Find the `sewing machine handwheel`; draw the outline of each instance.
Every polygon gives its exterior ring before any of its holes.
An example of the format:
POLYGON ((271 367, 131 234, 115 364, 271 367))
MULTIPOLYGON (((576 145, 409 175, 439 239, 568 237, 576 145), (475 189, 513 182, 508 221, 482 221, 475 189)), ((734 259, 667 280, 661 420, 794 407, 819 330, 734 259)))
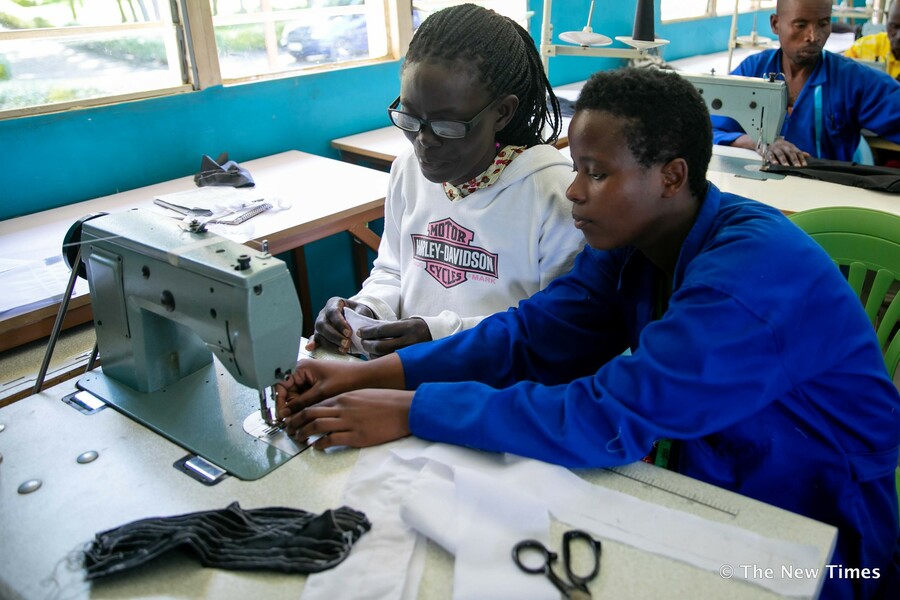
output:
MULTIPOLYGON (((97 217, 106 215, 109 213, 103 212, 89 214, 76 221, 69 229, 64 237, 62 249, 62 254, 66 264, 71 271, 77 255, 81 239, 83 224, 87 221, 97 217)), ((78 266, 78 276, 86 280, 86 268, 83 260, 78 266)))

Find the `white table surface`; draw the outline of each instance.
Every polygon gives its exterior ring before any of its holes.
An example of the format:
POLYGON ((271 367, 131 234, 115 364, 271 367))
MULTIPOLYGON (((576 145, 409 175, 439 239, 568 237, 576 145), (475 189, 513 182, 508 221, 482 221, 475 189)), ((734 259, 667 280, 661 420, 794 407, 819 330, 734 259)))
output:
MULTIPOLYGON (((781 179, 772 178, 758 179, 750 176, 762 163, 761 157, 754 151, 717 145, 713 147, 713 156, 727 160, 733 158, 743 164, 750 160, 755 164, 747 166, 748 176, 738 176, 728 172, 715 170, 712 165, 706 178, 723 191, 750 198, 777 208, 786 214, 822 207, 851 206, 858 206, 900 215, 900 195, 809 179, 788 175, 781 179)), ((569 157, 569 147, 559 150, 569 157)))
MULTIPOLYGON (((238 226, 218 225, 209 229, 240 242, 265 239, 280 240, 285 231, 337 218, 356 210, 383 205, 388 178, 386 173, 299 151, 289 151, 241 163, 254 177, 257 190, 268 199, 280 198, 291 205, 287 210, 265 212, 238 226)), ((0 254, 5 258, 41 258, 59 255, 65 233, 74 222, 90 213, 119 211, 140 207, 175 216, 174 212, 152 204, 156 195, 196 189, 192 175, 186 177, 11 219, 0 221, 0 254)), ((290 249, 274 249, 273 253, 290 249)))
MULTIPOLYGON (((91 584, 84 581, 77 551, 92 540, 96 533, 142 518, 222 508, 237 500, 244 509, 268 506, 286 506, 316 512, 340 506, 342 492, 359 452, 351 450, 328 453, 311 450, 297 456, 259 480, 248 482, 229 477, 214 486, 203 486, 171 466, 187 452, 109 407, 87 417, 59 400, 75 386, 70 381, 0 409, 0 556, 0 598, 167 598, 264 599, 298 598, 306 580, 304 576, 205 569, 183 554, 164 557, 121 576, 91 584), (43 485, 30 495, 16 492, 20 484, 36 477, 43 485), (76 457, 90 449, 99 452, 99 459, 88 464, 77 464, 76 457)), ((635 468, 652 470, 655 481, 666 485, 668 492, 603 469, 579 473, 590 482, 707 519, 727 523, 771 537, 814 545, 819 549, 822 566, 827 563, 836 533, 835 528, 640 462, 635 468), (685 499, 694 496, 728 507, 736 515, 685 499)), ((601 575, 591 586, 596 598, 770 598, 776 595, 754 584, 733 580, 619 543, 604 541, 601 575)), ((452 597, 452 557, 433 544, 429 544, 424 578, 418 596, 427 599, 452 597)), ((550 534, 557 535, 562 526, 556 523, 550 534)), ((353 581, 347 585, 364 586, 366 581, 353 581)))
MULTIPOLYGON (((821 207, 858 206, 900 215, 900 195, 815 180, 789 175, 781 179, 758 179, 733 175, 729 173, 712 170, 707 172, 707 178, 724 191, 757 200, 775 207, 788 214, 821 207)), ((733 157, 761 162, 761 157, 751 150, 737 149, 725 146, 714 146, 714 154, 724 158, 733 157)))
MULTIPOLYGON (((287 209, 267 211, 237 226, 213 225, 208 228, 235 241, 258 247, 262 240, 267 240, 271 254, 279 254, 346 229, 349 225, 381 216, 389 177, 384 172, 298 151, 289 151, 241 163, 256 180, 255 190, 270 201, 282 201, 287 209)), ((44 260, 60 255, 66 233, 75 221, 92 213, 121 211, 139 207, 178 217, 177 213, 155 205, 152 201, 157 195, 196 189, 192 175, 177 179, 7 220, 0 221, 0 258, 33 262, 34 276, 40 279, 44 260)), ((0 321, 14 319, 23 313, 56 303, 52 298, 64 294, 66 280, 55 280, 50 290, 22 300, 22 310, 11 309, 0 314, 0 321)), ((87 295, 87 282, 79 280, 75 296, 87 295)), ((0 272, 0 286, 4 278, 0 272)))
MULTIPOLYGON (((410 144, 401 130, 393 125, 343 137, 332 140, 332 146, 341 151, 343 155, 350 159, 360 158, 365 159, 372 159, 389 165, 400 153, 409 148, 410 144)), ((563 116, 562 121, 562 127, 559 139, 556 145, 559 147, 567 145, 567 131, 572 118, 563 116)), ((569 86, 562 86, 562 93, 567 99, 575 100, 583 82, 569 86)))

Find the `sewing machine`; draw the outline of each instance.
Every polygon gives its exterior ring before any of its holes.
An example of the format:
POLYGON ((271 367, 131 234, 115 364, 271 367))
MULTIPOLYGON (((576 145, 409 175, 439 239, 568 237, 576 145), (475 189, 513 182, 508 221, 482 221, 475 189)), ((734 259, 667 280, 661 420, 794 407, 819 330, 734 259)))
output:
MULTIPOLYGON (((738 159, 729 160, 727 164, 716 165, 718 169, 727 171, 740 176, 759 178, 783 178, 783 176, 758 171, 764 163, 762 159, 768 146, 774 142, 780 135, 787 109, 787 87, 784 81, 780 80, 729 75, 725 76, 690 74, 680 73, 683 77, 692 83, 700 92, 707 105, 710 114, 729 117, 737 121, 754 140, 761 157, 757 164, 738 164, 738 159)), ((721 162, 720 156, 713 159, 721 162)))
POLYGON ((292 457, 296 452, 267 443, 264 435, 259 435, 260 423, 271 433, 278 430, 267 400, 274 397, 271 386, 293 370, 297 360, 301 335, 301 309, 291 277, 284 263, 264 250, 258 251, 206 231, 201 222, 186 223, 148 211, 135 210, 83 220, 81 234, 81 253, 89 283, 102 372, 92 371, 77 381, 79 387, 219 467, 242 479, 255 480, 292 457))
POLYGON ((730 75, 724 76, 689 74, 682 74, 684 78, 691 82, 701 93, 711 114, 729 117, 737 121, 756 142, 758 147, 764 147, 774 142, 780 134, 787 108, 787 88, 784 81, 730 75))

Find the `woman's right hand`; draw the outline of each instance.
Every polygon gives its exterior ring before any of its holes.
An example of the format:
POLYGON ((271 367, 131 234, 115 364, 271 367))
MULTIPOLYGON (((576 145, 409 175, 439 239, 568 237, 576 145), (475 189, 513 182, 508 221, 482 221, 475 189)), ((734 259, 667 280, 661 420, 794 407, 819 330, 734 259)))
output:
POLYGON ((377 318, 369 307, 354 301, 338 297, 332 297, 321 310, 315 322, 315 334, 306 348, 312 350, 319 346, 342 353, 346 353, 350 350, 352 329, 346 320, 343 313, 345 307, 349 308, 362 315, 372 318, 377 318))
POLYGON ((405 386, 402 364, 396 354, 374 360, 345 362, 323 359, 319 360, 311 359, 299 361, 294 371, 282 381, 275 384, 276 400, 276 415, 283 420, 287 420, 304 409, 325 400, 350 391, 367 388, 403 390, 405 386))
POLYGON ((318 360, 301 360, 294 371, 283 381, 275 384, 276 400, 276 413, 279 418, 285 419, 307 407, 346 391, 357 389, 360 384, 357 380, 360 371, 355 364, 340 361, 318 360))

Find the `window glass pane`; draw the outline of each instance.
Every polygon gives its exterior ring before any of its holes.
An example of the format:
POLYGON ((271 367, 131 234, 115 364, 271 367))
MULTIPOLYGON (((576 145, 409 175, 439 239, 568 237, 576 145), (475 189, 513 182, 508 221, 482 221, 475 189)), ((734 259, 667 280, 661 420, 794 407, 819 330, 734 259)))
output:
MULTIPOLYGON (((749 12, 764 9, 774 9, 775 1, 755 0, 738 0, 737 4, 739 13, 749 12)), ((716 11, 718 15, 733 15, 735 7, 735 0, 717 0, 716 11)))
POLYGON ((529 28, 529 20, 530 14, 526 0, 413 0, 413 27, 415 31, 423 19, 430 14, 443 8, 468 2, 489 8, 500 14, 510 17, 525 28, 529 28))
POLYGON ((716 3, 709 0, 660 0, 660 18, 662 22, 666 21, 693 18, 698 18, 708 16, 711 6, 716 3))
POLYGON ((183 83, 180 56, 167 1, 143 0, 116 2, 2 2, 0 13, 0 110, 5 110, 140 92, 152 89, 175 87, 183 83))
POLYGON ((736 5, 740 13, 774 7, 774 1, 759 0, 660 0, 660 17, 663 22, 668 21, 729 15, 733 15, 736 5))
POLYGON ((211 0, 217 50, 223 79, 235 79, 288 70, 300 69, 318 65, 384 57, 388 54, 388 47, 384 0, 211 0))

